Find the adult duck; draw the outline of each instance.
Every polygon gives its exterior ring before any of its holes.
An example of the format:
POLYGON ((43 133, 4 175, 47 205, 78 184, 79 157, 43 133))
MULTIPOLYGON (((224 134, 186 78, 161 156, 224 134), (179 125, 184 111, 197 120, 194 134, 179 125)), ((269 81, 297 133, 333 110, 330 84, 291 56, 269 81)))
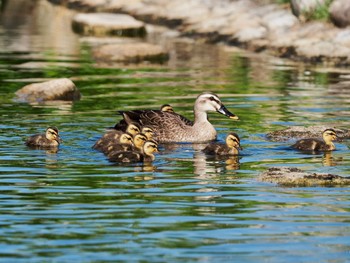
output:
POLYGON ((159 142, 165 143, 176 142, 186 142, 197 143, 215 140, 217 135, 215 128, 213 126, 208 120, 207 111, 215 111, 237 121, 238 117, 226 109, 220 99, 216 94, 209 92, 204 92, 197 97, 194 106, 194 120, 192 125, 185 121, 183 116, 173 112, 169 112, 158 110, 142 110, 124 111, 120 112, 123 116, 123 120, 120 121, 119 124, 137 123, 141 126, 148 126, 153 128, 154 132, 154 139, 159 142))

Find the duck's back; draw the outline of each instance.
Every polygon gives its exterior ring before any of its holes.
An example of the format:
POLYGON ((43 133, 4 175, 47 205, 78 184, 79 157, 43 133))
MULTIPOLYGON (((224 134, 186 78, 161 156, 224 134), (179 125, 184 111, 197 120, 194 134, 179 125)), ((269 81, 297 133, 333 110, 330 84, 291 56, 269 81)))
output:
POLYGON ((99 139, 96 142, 93 147, 95 149, 101 151, 112 144, 119 141, 118 140, 119 138, 123 132, 116 130, 109 130, 99 139))
POLYGON ((298 141, 294 144, 292 146, 293 148, 304 151, 324 151, 329 150, 330 147, 323 141, 320 140, 315 138, 310 138, 308 139, 302 139, 298 141))
POLYGON ((54 147, 58 146, 58 142, 53 140, 53 141, 50 140, 46 138, 45 134, 36 134, 38 135, 33 135, 28 138, 25 143, 27 146, 34 147, 54 147))
POLYGON ((210 143, 210 144, 206 146, 203 150, 204 153, 211 155, 231 155, 233 154, 232 149, 231 149, 224 144, 218 143, 210 143))
POLYGON ((100 151, 108 155, 108 153, 112 152, 125 151, 130 151, 134 150, 134 147, 130 144, 122 143, 118 143, 110 141, 110 142, 105 144, 101 146, 100 151))
POLYGON ((113 151, 109 153, 108 156, 109 161, 114 162, 123 163, 138 162, 142 162, 143 160, 143 154, 139 152, 131 151, 113 151))

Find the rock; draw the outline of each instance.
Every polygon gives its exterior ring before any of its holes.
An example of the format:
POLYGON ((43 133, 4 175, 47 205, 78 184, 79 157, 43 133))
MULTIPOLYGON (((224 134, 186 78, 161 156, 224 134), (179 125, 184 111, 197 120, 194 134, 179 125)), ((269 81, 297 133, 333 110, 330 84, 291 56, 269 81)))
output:
POLYGON ((322 173, 312 173, 306 172, 297 168, 285 167, 272 167, 258 176, 258 180, 264 182, 276 183, 281 186, 339 186, 350 185, 350 178, 332 174, 322 173))
POLYGON ((330 128, 334 129, 337 133, 338 138, 341 140, 350 138, 350 130, 334 128, 335 127, 323 126, 312 126, 308 127, 298 126, 293 126, 285 129, 271 132, 266 135, 269 140, 276 141, 287 141, 292 139, 315 138, 322 138, 322 133, 325 129, 330 128))
POLYGON ((27 85, 22 88, 15 93, 18 101, 25 102, 37 102, 57 100, 72 101, 80 99, 81 95, 79 91, 73 82, 69 79, 65 78, 61 78, 40 83, 36 83, 27 85))
POLYGON ((124 36, 131 37, 143 37, 146 33, 145 25, 143 22, 139 21, 128 15, 121 14, 99 13, 92 13, 88 14, 77 14, 73 19, 72 26, 74 31, 81 34, 86 35, 93 35, 97 36, 110 35, 124 36))
POLYGON ((164 51, 161 46, 145 43, 130 43, 126 45, 124 44, 113 44, 100 46, 95 48, 93 52, 94 57, 97 61, 110 62, 125 62, 138 63, 143 61, 156 62, 162 62, 166 61, 169 57, 168 53, 164 51))
POLYGON ((341 27, 345 27, 349 25, 350 25, 350 1, 348 0, 334 0, 330 6, 329 10, 330 14, 330 18, 331 20, 336 26, 341 27))

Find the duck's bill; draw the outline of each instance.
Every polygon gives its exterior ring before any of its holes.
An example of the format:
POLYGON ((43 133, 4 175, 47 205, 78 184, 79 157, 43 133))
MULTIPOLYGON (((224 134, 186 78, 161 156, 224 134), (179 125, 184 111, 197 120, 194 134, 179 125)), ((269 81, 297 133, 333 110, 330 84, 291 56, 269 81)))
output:
POLYGON ((217 111, 220 113, 230 118, 230 119, 239 120, 239 117, 236 115, 227 110, 227 109, 223 104, 220 109, 217 111))

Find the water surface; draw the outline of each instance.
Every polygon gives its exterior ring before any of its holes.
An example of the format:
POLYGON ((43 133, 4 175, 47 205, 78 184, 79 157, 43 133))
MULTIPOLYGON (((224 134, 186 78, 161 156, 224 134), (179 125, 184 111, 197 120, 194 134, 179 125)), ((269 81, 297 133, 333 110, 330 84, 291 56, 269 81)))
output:
POLYGON ((308 155, 289 150, 290 142, 271 142, 264 137, 267 132, 293 125, 327 125, 348 128, 350 94, 348 88, 336 88, 333 84, 348 79, 350 69, 300 64, 260 54, 254 54, 229 47, 206 45, 186 39, 173 38, 175 33, 154 29, 146 41, 161 43, 171 50, 170 62, 159 65, 103 65, 95 63, 91 55, 92 39, 76 36, 70 29, 71 11, 50 4, 43 0, 33 1, 16 0, 6 5, 1 14, 0 41, 0 112, 1 116, 0 153, 0 257, 3 262, 99 262, 108 261, 177 262, 219 262, 223 261, 290 262, 347 262, 349 258, 350 208, 349 187, 309 187, 293 188, 258 182, 257 175, 271 166, 293 166, 312 172, 326 172, 349 176, 350 167, 348 142, 336 143, 337 151, 327 155, 322 154, 308 155), (227 133, 233 131, 240 135, 243 149, 241 156, 227 160, 216 160, 201 154, 202 144, 184 144, 162 145, 153 166, 133 165, 115 165, 91 147, 104 131, 120 119, 116 110, 156 108, 168 102, 180 113, 191 119, 194 98, 203 91, 211 91, 219 94, 227 108, 239 116, 241 120, 236 122, 216 113, 210 113, 209 118, 218 131, 218 140, 223 141, 227 133), (84 95, 80 101, 72 103, 27 104, 14 101, 14 92, 26 84, 61 77, 70 77, 84 95), (23 143, 27 136, 44 131, 48 125, 57 125, 64 141, 58 152, 27 149, 23 143), (27 12, 15 16, 17 8, 26 8, 27 12))

